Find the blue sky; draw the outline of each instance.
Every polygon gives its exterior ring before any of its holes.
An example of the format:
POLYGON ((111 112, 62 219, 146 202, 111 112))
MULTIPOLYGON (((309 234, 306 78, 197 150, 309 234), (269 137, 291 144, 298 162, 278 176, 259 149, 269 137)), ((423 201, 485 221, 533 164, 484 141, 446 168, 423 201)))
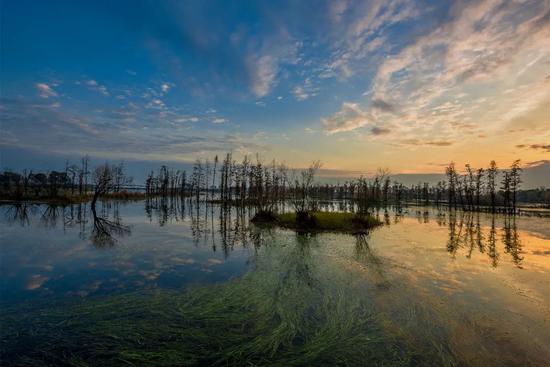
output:
POLYGON ((87 153, 98 159, 162 162, 191 162, 196 158, 232 151, 237 155, 259 153, 267 159, 277 158, 295 166, 304 166, 314 159, 322 159, 326 168, 368 173, 383 165, 398 173, 440 171, 440 166, 452 159, 481 165, 493 158, 507 164, 518 156, 529 163, 548 159, 550 135, 548 124, 550 50, 548 44, 550 9, 548 0, 507 1, 229 1, 2 1, 1 80, 2 146, 5 152, 2 166, 18 168, 17 151, 26 157, 75 157, 87 153))

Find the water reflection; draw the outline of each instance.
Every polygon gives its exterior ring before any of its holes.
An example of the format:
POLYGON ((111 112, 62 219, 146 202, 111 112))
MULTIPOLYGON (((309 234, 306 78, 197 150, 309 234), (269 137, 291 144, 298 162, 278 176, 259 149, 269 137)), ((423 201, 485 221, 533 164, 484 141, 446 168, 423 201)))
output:
MULTIPOLYGON (((462 250, 466 258, 470 259, 475 252, 488 255, 492 267, 497 267, 501 258, 499 249, 509 256, 515 266, 522 268, 524 260, 522 244, 518 230, 515 216, 491 215, 471 212, 434 210, 427 208, 411 209, 395 207, 391 208, 375 208, 373 214, 388 227, 400 223, 405 216, 416 218, 418 224, 429 224, 432 216, 439 227, 448 227, 448 235, 445 247, 452 258, 456 258, 462 250)), ((161 227, 176 223, 188 223, 194 246, 209 246, 213 252, 221 251, 226 259, 236 246, 245 248, 251 245, 257 247, 260 242, 263 232, 248 224, 254 213, 251 208, 210 205, 174 197, 149 199, 144 202, 145 215, 150 223, 156 223, 161 227)), ((23 203, 3 206, 5 222, 11 225, 16 223, 22 226, 30 226, 32 218, 39 217, 39 223, 46 228, 78 228, 80 238, 89 239, 94 246, 101 248, 113 247, 123 238, 131 235, 131 227, 124 224, 119 208, 120 202, 103 202, 98 212, 85 204, 77 204, 68 206, 42 205, 23 203)), ((322 210, 351 210, 350 204, 345 202, 327 202, 321 204, 322 210)), ((366 243, 366 238, 360 238, 357 243, 366 243)), ((363 244, 358 248, 369 248, 363 244)))
POLYGON ((129 226, 125 225, 119 212, 119 203, 115 202, 107 202, 102 205, 99 214, 95 208, 91 208, 86 204, 78 204, 65 206, 55 205, 42 205, 31 203, 21 203, 6 205, 2 206, 6 223, 12 224, 16 223, 24 227, 28 226, 32 226, 31 219, 38 217, 38 223, 45 228, 54 230, 60 226, 64 231, 69 228, 78 228, 79 232, 79 237, 83 239, 89 239, 93 245, 99 248, 110 247, 114 246, 120 238, 131 234, 131 230, 129 226), (91 216, 91 227, 88 223, 91 216))
POLYGON ((523 261, 522 250, 522 246, 518 233, 515 218, 508 216, 505 219, 505 224, 502 230, 502 241, 504 245, 505 252, 509 254, 512 258, 513 262, 520 268, 523 261))
POLYGON ((356 237, 355 254, 354 258, 356 261, 369 267, 373 270, 377 278, 375 284, 378 289, 389 289, 390 285, 389 281, 386 278, 384 269, 381 258, 377 256, 375 252, 369 245, 367 236, 363 234, 357 234, 356 237))
MULTIPOLYGON (((471 258, 475 248, 480 253, 486 253, 491 260, 491 266, 496 267, 499 261, 499 254, 497 248, 497 229, 495 224, 496 216, 494 215, 490 216, 490 226, 486 228, 481 227, 480 213, 462 212, 450 211, 448 217, 448 233, 447 250, 454 259, 459 249, 464 248, 466 251, 466 258, 471 258)), ((522 255, 522 247, 516 223, 516 217, 506 215, 503 220, 503 227, 499 230, 502 234, 500 237, 505 252, 511 256, 513 262, 518 268, 522 268, 522 263, 524 259, 522 255)), ((443 220, 439 220, 438 225, 445 225, 443 220)))
POLYGON ((34 205, 28 203, 22 202, 23 203, 18 203, 11 205, 6 206, 5 214, 5 218, 6 222, 12 224, 17 223, 24 227, 30 225, 29 218, 29 214, 34 215, 37 207, 34 205))
POLYGON ((130 227, 123 224, 118 211, 118 205, 113 210, 113 218, 109 219, 108 215, 101 216, 97 214, 95 207, 91 208, 93 220, 93 227, 91 236, 91 240, 95 247, 101 248, 114 246, 117 242, 117 237, 120 238, 131 234, 130 227))
MULTIPOLYGON (((488 352, 478 365, 487 365, 493 352, 513 354, 511 334, 521 341, 536 340, 547 341, 544 317, 548 314, 547 277, 548 271, 547 242, 528 234, 525 218, 422 208, 375 208, 372 213, 386 224, 369 235, 305 234, 248 224, 253 213, 250 209, 201 204, 177 199, 128 203, 104 202, 94 212, 86 203, 63 207, 25 204, 1 207, 2 253, 0 308, 8 306, 23 320, 11 327, 12 355, 27 354, 26 340, 35 340, 49 346, 64 345, 78 339, 76 351, 86 353, 80 338, 71 339, 79 326, 79 338, 91 336, 112 342, 106 349, 141 352, 143 337, 167 339, 165 335, 177 335, 184 342, 169 349, 193 353, 199 346, 192 343, 195 333, 208 331, 206 341, 219 340, 216 351, 223 342, 255 358, 262 351, 278 357, 282 347, 292 351, 292 358, 310 353, 311 348, 297 353, 294 348, 326 346, 326 359, 348 350, 353 365, 364 365, 373 349, 388 355, 370 355, 373 363, 388 358, 398 358, 402 365, 427 365, 430 359, 434 365, 446 365, 460 353, 468 356, 461 365, 475 365, 481 349, 488 352), (40 320, 20 311, 19 305, 29 300, 33 307, 48 309, 50 302, 59 300, 75 306, 71 317, 62 309, 40 314, 40 320), (55 339, 59 327, 65 327, 64 344, 55 339), (146 328, 133 334, 127 331, 145 323, 146 328), (531 340, 520 332, 537 333, 531 340), (133 335, 139 339, 122 346, 133 335), (446 360, 437 359, 443 349, 446 360), (80 320, 76 325, 65 320, 80 320)), ((324 210, 350 209, 348 204, 328 203, 324 210)), ((529 218, 529 222, 544 228, 546 222, 529 218)), ((325 359, 327 366, 342 362, 325 359)), ((523 354, 517 361, 527 360, 523 354)))

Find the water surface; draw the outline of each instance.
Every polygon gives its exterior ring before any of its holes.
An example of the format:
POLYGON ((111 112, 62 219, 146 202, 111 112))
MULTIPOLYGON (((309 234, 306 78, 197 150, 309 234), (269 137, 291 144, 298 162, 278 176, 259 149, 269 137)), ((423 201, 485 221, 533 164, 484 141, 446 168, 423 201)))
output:
POLYGON ((249 224, 250 211, 170 201, 166 202, 103 203, 94 216, 86 204, 63 207, 36 205, 4 206, 0 208, 2 361, 3 365, 207 365, 216 364, 247 365, 403 365, 543 366, 550 364, 550 218, 514 217, 414 207, 374 212, 386 224, 366 236, 325 233, 309 235, 273 228, 262 228, 249 224))

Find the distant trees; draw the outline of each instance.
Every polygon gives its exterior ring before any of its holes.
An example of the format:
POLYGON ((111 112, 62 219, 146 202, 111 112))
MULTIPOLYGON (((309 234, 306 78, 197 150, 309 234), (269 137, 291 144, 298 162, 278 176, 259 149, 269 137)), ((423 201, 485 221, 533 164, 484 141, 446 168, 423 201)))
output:
MULTIPOLYGON (((449 207, 472 211, 483 210, 515 212, 517 208, 517 197, 521 181, 521 169, 519 161, 514 162, 509 170, 503 170, 500 174, 494 161, 490 163, 488 168, 474 168, 466 163, 463 173, 458 171, 453 161, 445 169, 447 179, 432 186, 426 182, 408 187, 392 180, 388 170, 379 169, 372 178, 363 177, 340 184, 316 184, 307 179, 320 168, 320 163, 316 162, 306 170, 300 171, 289 169, 283 164, 278 164, 274 161, 266 165, 258 156, 253 162, 248 156, 244 156, 241 162, 235 161, 229 152, 220 163, 215 157, 213 166, 207 161, 197 160, 193 166, 190 185, 183 184, 181 190, 186 192, 186 196, 191 196, 197 201, 215 200, 223 204, 240 205, 254 205, 260 210, 271 210, 274 204, 290 199, 297 211, 307 211, 306 207, 320 199, 329 200, 348 200, 355 205, 356 211, 367 211, 370 207, 392 204, 399 205, 411 200, 424 205, 432 204, 440 205, 446 202, 449 207), (502 186, 497 190, 497 179, 502 175, 502 186)), ((147 182, 148 188, 152 181, 150 176, 147 182)), ((161 181, 160 188, 166 186, 161 181)))
MULTIPOLYGON (((469 211, 516 212, 518 201, 540 202, 550 204, 550 189, 521 190, 521 161, 515 160, 509 169, 499 170, 495 161, 491 161, 487 168, 475 168, 468 164, 460 173, 452 161, 445 169, 446 179, 431 185, 426 182, 408 187, 391 179, 388 169, 379 169, 371 178, 364 177, 335 184, 315 182, 314 178, 321 166, 319 161, 313 162, 311 166, 304 170, 291 169, 284 164, 273 161, 266 163, 257 155, 253 160, 246 154, 239 163, 229 152, 221 159, 217 156, 212 160, 197 159, 189 171, 172 169, 162 165, 158 171, 152 171, 147 175, 143 189, 148 197, 162 198, 173 197, 192 199, 196 202, 217 202, 223 205, 255 206, 258 211, 271 212, 278 204, 291 203, 297 211, 309 211, 314 209, 319 200, 336 200, 346 202, 349 207, 359 212, 366 212, 372 208, 393 204, 397 206, 413 202, 419 205, 444 205, 469 211)), ((79 165, 67 163, 64 171, 34 172, 25 170, 21 173, 5 171, 0 174, 0 194, 2 198, 21 200, 32 198, 74 195, 85 195, 91 192, 94 204, 103 195, 120 193, 132 187, 132 178, 126 175, 124 164, 103 164, 90 171, 89 158, 85 155, 79 165)))
MULTIPOLYGON (((59 198, 66 198, 74 196, 78 193, 79 196, 87 195, 91 190, 95 194, 95 184, 90 186, 89 158, 86 156, 81 159, 81 165, 71 164, 67 160, 64 171, 35 172, 24 170, 21 174, 7 170, 0 174, 0 194, 2 198, 22 200, 48 198, 52 199, 59 198)), ((132 178, 126 175, 123 163, 109 165, 110 173, 112 180, 111 192, 117 192, 126 190, 126 187, 132 183, 132 178)))
POLYGON ((495 161, 491 161, 487 169, 480 168, 475 170, 468 164, 465 165, 465 172, 462 176, 456 171, 454 162, 451 162, 446 169, 446 173, 448 181, 447 189, 448 197, 448 206, 456 208, 459 203, 461 208, 470 211, 488 207, 494 213, 497 209, 499 204, 497 198, 502 197, 501 203, 505 212, 510 213, 515 213, 517 209, 517 196, 521 182, 521 175, 522 169, 520 164, 520 160, 515 160, 512 164, 509 170, 502 171, 502 177, 500 191, 497 191, 497 177, 499 172, 495 161))

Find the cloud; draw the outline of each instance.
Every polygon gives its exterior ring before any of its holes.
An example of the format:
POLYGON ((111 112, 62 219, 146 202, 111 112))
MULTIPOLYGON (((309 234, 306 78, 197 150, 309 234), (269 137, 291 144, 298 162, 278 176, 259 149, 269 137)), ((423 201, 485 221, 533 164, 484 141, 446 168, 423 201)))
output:
POLYGON ((107 89, 104 85, 101 85, 96 81, 92 79, 85 81, 85 83, 90 89, 95 91, 105 96, 109 96, 109 93, 107 89))
POLYGON ((293 93, 295 97, 298 101, 302 101, 307 99, 309 96, 310 95, 306 93, 303 87, 298 86, 293 89, 293 93))
POLYGON ((373 99, 371 102, 371 107, 376 110, 378 110, 382 112, 392 113, 396 113, 397 112, 396 107, 388 102, 387 102, 382 99, 373 99))
POLYGON ((199 117, 193 116, 188 116, 184 117, 180 117, 175 119, 175 121, 179 123, 188 122, 197 122, 200 120, 199 117))
POLYGON ((332 116, 328 118, 323 118, 322 121, 323 126, 326 132, 330 134, 353 130, 367 125, 372 122, 372 117, 357 104, 345 102, 342 105, 340 110, 332 116))
POLYGON ((530 168, 541 167, 550 166, 550 160, 539 160, 537 161, 533 161, 524 163, 523 166, 525 168, 530 168))
POLYGON ((258 97, 262 97, 268 94, 270 90, 277 80, 275 78, 278 71, 278 66, 274 57, 270 55, 264 55, 257 58, 251 57, 249 60, 249 67, 251 83, 251 88, 254 94, 258 97))
POLYGON ((54 97, 58 95, 53 89, 52 87, 45 83, 36 83, 35 86, 38 89, 40 97, 45 98, 54 97))
POLYGON ((378 127, 376 126, 371 129, 371 133, 374 135, 385 135, 390 133, 391 131, 390 129, 378 127))
POLYGON ((345 11, 347 10, 348 6, 348 2, 345 0, 335 0, 330 2, 329 9, 330 18, 334 23, 338 23, 340 22, 345 11))
POLYGON ((249 84, 253 94, 257 97, 265 97, 278 83, 278 76, 284 65, 291 65, 296 64, 298 50, 302 44, 298 42, 294 42, 287 32, 282 33, 265 39, 259 48, 248 53, 245 60, 246 68, 249 78, 249 84))
MULTIPOLYGON (((454 3, 449 11, 449 17, 406 44, 382 59, 370 58, 379 63, 365 95, 365 108, 349 101, 344 104, 357 106, 353 109, 342 109, 331 117, 321 120, 327 132, 332 133, 357 129, 374 122, 387 126, 399 134, 399 144, 416 145, 448 146, 468 136, 493 135, 506 131, 506 125, 521 125, 529 129, 544 129, 544 115, 549 110, 543 107, 550 96, 548 81, 541 73, 546 54, 545 45, 550 35, 550 13, 543 0, 502 2, 489 0, 454 3)), ((385 22, 413 17, 417 12, 412 6, 406 13, 401 13, 400 7, 375 1, 369 11, 352 25, 346 38, 348 42, 356 35, 370 34, 367 38, 356 36, 357 48, 350 47, 340 56, 347 64, 363 52, 369 40, 373 42, 377 30, 383 31, 385 22)), ((371 139, 379 135, 374 129, 371 139)))
POLYGON ((165 104, 161 99, 157 98, 151 98, 145 106, 145 108, 150 109, 160 110, 164 110, 166 109, 166 105, 165 104))
POLYGON ((534 150, 542 150, 546 152, 550 153, 550 144, 520 144, 515 146, 518 148, 526 148, 534 150))
POLYGON ((417 8, 415 2, 407 0, 374 0, 356 2, 340 1, 330 2, 328 11, 330 20, 335 27, 332 34, 334 38, 332 46, 333 50, 329 60, 322 69, 319 75, 322 78, 338 77, 345 80, 361 71, 369 70, 372 65, 374 59, 382 57, 381 52, 386 44, 390 27, 404 21, 418 16, 420 12, 417 8), (379 56, 373 57, 378 52, 379 56))
POLYGON ((444 24, 425 36, 418 38, 415 42, 381 64, 378 70, 374 84, 374 98, 382 98, 390 94, 407 100, 411 111, 421 112, 431 104, 437 102, 437 98, 468 82, 489 81, 498 78, 501 70, 515 61, 522 51, 542 45, 543 39, 548 36, 548 27, 540 24, 539 19, 545 17, 544 13, 535 15, 527 5, 511 2, 504 7, 500 2, 487 0, 469 3, 465 6, 456 5, 453 10, 454 16, 448 23, 444 24))
POLYGON ((217 124, 222 124, 228 121, 224 118, 214 118, 213 120, 212 118, 212 123, 217 124))
POLYGON ((161 86, 161 89, 164 94, 168 92, 171 88, 171 85, 167 83, 163 83, 161 86))
POLYGON ((122 108, 110 109, 106 106, 99 112, 89 115, 72 113, 59 108, 52 108, 47 103, 35 104, 22 99, 14 100, 1 99, 2 117, 6 121, 1 143, 14 147, 37 150, 46 153, 74 154, 78 155, 88 153, 99 158, 115 159, 166 160, 179 161, 183 159, 191 160, 198 155, 218 154, 243 148, 253 151, 260 151, 265 148, 255 142, 252 136, 246 135, 217 133, 202 129, 193 133, 193 125, 175 123, 178 118, 183 122, 194 122, 200 119, 195 116, 173 116, 172 111, 158 111, 129 106, 122 108))
POLYGON ((319 89, 319 88, 314 87, 311 78, 307 77, 304 81, 302 86, 297 86, 293 89, 293 93, 296 99, 296 100, 301 101, 308 99, 308 98, 316 96, 319 89))
POLYGON ((424 141, 417 139, 407 139, 405 140, 401 140, 400 142, 401 144, 412 145, 417 145, 415 146, 421 145, 436 146, 441 147, 450 146, 454 143, 452 141, 444 140, 430 140, 424 141))

